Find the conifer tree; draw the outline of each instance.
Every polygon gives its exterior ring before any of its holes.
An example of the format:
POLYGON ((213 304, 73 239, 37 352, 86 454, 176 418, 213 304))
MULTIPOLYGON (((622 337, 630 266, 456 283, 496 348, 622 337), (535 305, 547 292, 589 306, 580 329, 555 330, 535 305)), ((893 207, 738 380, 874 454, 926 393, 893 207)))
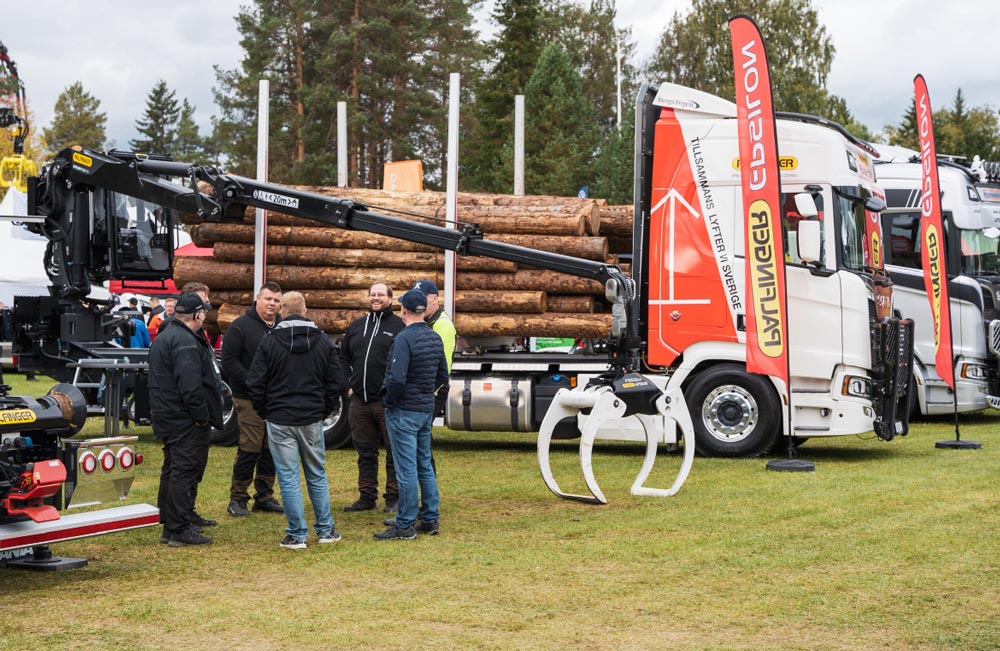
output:
POLYGON ((100 101, 84 90, 82 83, 78 81, 68 87, 58 96, 54 108, 54 115, 51 125, 43 130, 42 135, 44 146, 50 154, 55 154, 67 147, 76 145, 95 150, 103 150, 105 146, 107 115, 100 111, 100 101))
POLYGON ((147 97, 146 106, 142 119, 136 121, 135 126, 141 137, 130 141, 130 147, 137 152, 163 154, 170 154, 173 148, 176 131, 176 125, 180 110, 174 91, 169 89, 165 81, 161 79, 154 86, 147 97))
MULTIPOLYGON (((592 108, 583 91, 583 82, 567 55, 558 44, 550 43, 543 51, 533 74, 525 87, 525 189, 527 193, 567 196, 575 196, 581 187, 591 182, 591 165, 597 142, 597 130, 592 108)), ((513 134, 504 146, 503 169, 512 169, 513 149, 513 134)))

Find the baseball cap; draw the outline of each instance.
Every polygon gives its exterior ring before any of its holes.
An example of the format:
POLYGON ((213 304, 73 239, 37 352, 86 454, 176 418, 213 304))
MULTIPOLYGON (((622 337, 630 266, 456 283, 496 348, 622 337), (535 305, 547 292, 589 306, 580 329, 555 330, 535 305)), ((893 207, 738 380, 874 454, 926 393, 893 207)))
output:
POLYGON ((439 293, 438 288, 434 281, 427 279, 420 280, 415 283, 412 289, 418 290, 422 292, 426 295, 438 295, 439 293))
POLYGON ((182 314, 193 314, 200 310, 211 310, 211 304, 207 302, 203 302, 200 296, 194 293, 183 293, 177 300, 175 307, 175 312, 182 314))
POLYGON ((400 300, 401 305, 409 311, 415 313, 422 313, 426 310, 427 304, 426 295, 418 289, 412 289, 403 294, 400 300))

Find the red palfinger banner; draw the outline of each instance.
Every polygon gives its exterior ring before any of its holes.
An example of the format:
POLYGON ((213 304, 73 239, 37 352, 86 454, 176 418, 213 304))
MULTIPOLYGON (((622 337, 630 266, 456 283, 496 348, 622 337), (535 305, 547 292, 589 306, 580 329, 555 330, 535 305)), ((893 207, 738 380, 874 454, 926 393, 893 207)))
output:
POLYGON ((734 63, 741 177, 745 226, 747 371, 781 378, 788 389, 788 337, 784 253, 781 225, 779 163, 771 86, 764 44, 757 25, 747 16, 739 15, 729 21, 734 63))
POLYGON ((923 267, 925 286, 931 309, 935 348, 935 362, 937 373, 955 391, 949 300, 938 172, 931 105, 925 79, 919 74, 914 78, 915 100, 922 177, 920 203, 921 211, 921 239, 923 247, 923 267))

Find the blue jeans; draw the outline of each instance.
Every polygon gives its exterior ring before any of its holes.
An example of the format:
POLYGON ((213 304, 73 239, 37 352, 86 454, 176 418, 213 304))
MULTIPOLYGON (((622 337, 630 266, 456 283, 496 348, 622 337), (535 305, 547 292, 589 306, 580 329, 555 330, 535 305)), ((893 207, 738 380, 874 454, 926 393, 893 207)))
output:
POLYGON ((327 478, 325 468, 325 443, 321 421, 313 424, 297 426, 281 425, 267 421, 269 447, 275 464, 277 477, 288 523, 286 534, 300 540, 306 540, 308 530, 304 509, 299 473, 299 463, 300 459, 315 517, 315 531, 319 537, 329 536, 334 529, 327 478))
POLYGON ((398 512, 396 517, 397 527, 408 528, 414 525, 418 515, 427 523, 439 520, 439 504, 440 500, 435 473, 431 460, 431 435, 432 413, 409 411, 397 409, 386 409, 386 425, 390 438, 399 490, 398 512))

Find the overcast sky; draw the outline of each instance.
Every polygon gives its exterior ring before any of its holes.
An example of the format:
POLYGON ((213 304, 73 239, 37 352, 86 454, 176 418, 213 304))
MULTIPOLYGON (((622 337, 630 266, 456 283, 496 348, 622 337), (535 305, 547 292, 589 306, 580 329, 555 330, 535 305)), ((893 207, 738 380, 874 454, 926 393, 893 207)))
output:
MULTIPOLYGON (((16 20, 6 11, 0 36, 24 81, 38 130, 50 124, 57 95, 77 80, 99 101, 108 119, 108 136, 120 149, 137 136, 133 123, 143 114, 147 95, 159 79, 164 79, 170 89, 196 106, 196 118, 204 133, 210 132, 212 115, 216 113, 211 90, 215 82, 214 65, 226 69, 238 67, 242 54, 234 19, 243 0, 173 0, 168 3, 127 0, 35 0, 27 5, 18 5, 16 20)), ((1000 107, 1000 67, 993 52, 1000 22, 1000 1, 990 0, 812 0, 837 50, 828 85, 830 91, 845 98, 854 116, 874 130, 898 122, 913 95, 912 78, 917 72, 924 73, 935 109, 949 104, 960 86, 970 106, 1000 107)), ((618 0, 619 26, 631 26, 641 57, 648 57, 655 49, 659 36, 675 11, 687 12, 690 0, 618 0)))

